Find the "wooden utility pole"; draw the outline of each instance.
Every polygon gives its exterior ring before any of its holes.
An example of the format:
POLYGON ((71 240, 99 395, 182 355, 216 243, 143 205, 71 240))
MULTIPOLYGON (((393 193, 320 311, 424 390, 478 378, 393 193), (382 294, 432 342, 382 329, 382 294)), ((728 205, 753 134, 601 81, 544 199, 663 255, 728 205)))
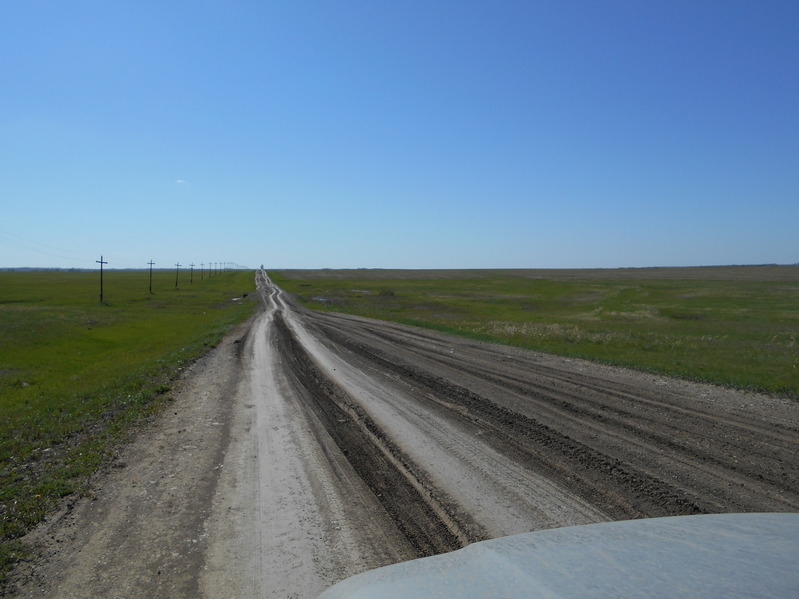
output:
POLYGON ((102 304, 104 300, 103 285, 103 265, 109 263, 103 260, 102 254, 100 260, 95 262, 100 263, 100 303, 102 304))
POLYGON ((153 293, 152 288, 152 268, 154 264, 152 260, 148 262, 149 266, 149 293, 151 294, 153 293))
POLYGON ((190 284, 193 284, 193 273, 194 263, 191 263, 190 266, 190 284))
POLYGON ((182 266, 178 263, 176 263, 176 277, 175 286, 176 290, 178 288, 179 270, 180 266, 182 266))
POLYGON ((201 282, 204 278, 204 263, 201 263, 201 282))

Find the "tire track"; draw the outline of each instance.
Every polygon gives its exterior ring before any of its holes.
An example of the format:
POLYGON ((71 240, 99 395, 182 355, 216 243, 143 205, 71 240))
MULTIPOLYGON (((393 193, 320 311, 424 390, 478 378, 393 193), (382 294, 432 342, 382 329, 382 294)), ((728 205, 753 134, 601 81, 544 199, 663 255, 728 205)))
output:
POLYGON ((434 362, 460 373, 462 377, 478 376, 483 380, 513 393, 527 401, 536 403, 536 413, 548 412, 585 429, 591 429, 606 440, 612 437, 625 444, 638 447, 642 452, 668 451, 669 459, 700 470, 704 475, 718 479, 722 485, 737 484, 744 478, 752 483, 770 487, 773 493, 791 492, 792 486, 788 480, 778 480, 768 484, 762 480, 762 461, 776 461, 780 451, 790 450, 789 436, 763 427, 744 426, 725 418, 713 422, 705 420, 701 432, 690 434, 684 427, 687 416, 706 415, 698 410, 675 409, 661 401, 657 402, 609 387, 582 381, 576 383, 573 377, 554 377, 546 374, 544 381, 536 380, 535 390, 521 378, 497 375, 485 369, 473 368, 437 357, 428 351, 419 351, 418 355, 428 362, 434 362), (747 461, 730 462, 728 455, 742 448, 729 440, 741 438, 742 432, 758 434, 757 445, 750 444, 746 449, 747 461), (638 408, 638 414, 619 406, 619 399, 630 405, 633 400, 638 408), (660 417, 649 417, 644 407, 656 405, 660 417), (698 437, 709 447, 712 436, 714 453, 704 449, 695 442, 698 437), (598 399, 590 397, 587 392, 600 394, 598 399))
POLYGON ((418 470, 402 452, 387 438, 366 413, 347 397, 345 393, 322 374, 293 335, 281 316, 277 314, 274 322, 280 352, 286 357, 296 385, 302 387, 312 409, 354 469, 374 493, 398 527, 416 550, 419 557, 434 555, 460 548, 485 537, 474 532, 476 527, 463 524, 447 506, 448 502, 439 491, 426 484, 418 470))
POLYGON ((329 329, 327 335, 336 343, 376 364, 381 369, 393 372, 406 382, 426 391, 425 398, 442 406, 471 422, 489 428, 506 442, 525 452, 528 461, 534 462, 537 470, 545 470, 573 492, 589 500, 603 511, 618 518, 629 518, 658 515, 697 514, 705 512, 695 500, 683 491, 633 468, 629 465, 580 443, 533 419, 493 403, 463 387, 398 362, 395 356, 388 356, 372 348, 367 348, 329 329))
MULTIPOLYGON (((454 381, 492 395, 485 396, 515 412, 520 412, 538 422, 549 424, 567 437, 574 438, 653 477, 667 480, 667 484, 694 498, 694 503, 704 511, 748 511, 795 510, 799 505, 799 485, 791 465, 797 457, 796 419, 773 416, 746 419, 744 410, 735 411, 705 402, 664 390, 655 396, 644 387, 637 387, 521 361, 489 345, 444 338, 432 333, 419 333, 391 324, 326 314, 317 320, 319 328, 363 345, 362 353, 384 352, 395 363, 400 361, 415 371, 436 372, 434 377, 454 381), (458 354, 450 355, 451 347, 458 347, 458 354)), ((400 381, 408 374, 397 374, 400 381)))
MULTIPOLYGON (((595 413, 608 410, 616 411, 619 415, 641 421, 640 410, 642 406, 674 415, 670 418, 668 414, 661 420, 677 419, 682 421, 686 417, 707 418, 708 412, 683 405, 675 405, 675 395, 664 390, 651 397, 640 388, 627 389, 617 384, 606 384, 593 377, 582 376, 564 369, 535 365, 536 388, 547 392, 546 398, 551 400, 551 394, 563 393, 562 384, 579 388, 580 395, 568 394, 580 401, 595 406, 595 413), (615 400, 627 403, 634 402, 628 409, 621 410, 615 400), (596 394, 593 398, 585 393, 590 392, 596 394)), ((394 346, 402 347, 432 362, 467 373, 478 374, 483 378, 530 394, 530 378, 515 377, 506 373, 498 375, 496 369, 492 370, 464 355, 458 362, 442 354, 440 346, 433 346, 432 339, 418 334, 414 335, 387 325, 383 330, 359 322, 359 329, 366 334, 382 340, 394 346)), ((735 427, 745 434, 755 433, 782 446, 795 443, 799 429, 796 425, 780 428, 752 422, 750 415, 735 417, 713 413, 713 421, 723 425, 728 429, 735 427)), ((487 345, 480 348, 482 353, 491 355, 499 361, 507 361, 508 357, 487 345)), ((330 320, 328 324, 336 326, 335 320, 330 320)), ((520 363, 520 368, 527 365, 520 363)))

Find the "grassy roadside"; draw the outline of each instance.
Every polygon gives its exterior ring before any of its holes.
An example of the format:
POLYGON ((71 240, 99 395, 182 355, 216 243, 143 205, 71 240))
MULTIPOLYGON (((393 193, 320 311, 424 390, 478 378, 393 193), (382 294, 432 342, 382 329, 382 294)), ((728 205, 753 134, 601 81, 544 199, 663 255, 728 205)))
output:
POLYGON ((104 273, 105 304, 100 305, 98 272, 74 271, 0 271, 0 589, 6 572, 26 552, 18 537, 44 517, 64 496, 85 490, 88 478, 107 457, 129 428, 168 401, 170 385, 181 368, 215 345, 227 330, 253 313, 256 295, 243 297, 255 287, 252 271, 226 272, 189 283, 189 273, 181 273, 180 289, 175 288, 175 271, 153 271, 153 294, 148 293, 148 271, 110 271, 104 273))
POLYGON ((684 378, 799 397, 799 266, 766 266, 683 269, 634 269, 566 271, 387 271, 378 270, 276 271, 269 276, 307 307, 344 312, 429 327, 451 333, 564 355, 585 358, 684 378))

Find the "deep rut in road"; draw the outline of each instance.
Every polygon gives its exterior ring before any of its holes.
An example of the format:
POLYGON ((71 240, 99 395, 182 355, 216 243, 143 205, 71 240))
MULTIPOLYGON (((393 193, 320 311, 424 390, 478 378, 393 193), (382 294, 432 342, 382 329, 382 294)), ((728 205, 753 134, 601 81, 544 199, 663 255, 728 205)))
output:
POLYGON ((483 438, 514 451, 515 459, 585 499, 615 519, 706 513, 796 510, 799 506, 799 486, 794 469, 799 431, 793 407, 779 400, 647 375, 573 361, 546 357, 521 350, 455 339, 428 331, 332 313, 308 315, 320 335, 358 361, 358 367, 386 377, 412 391, 415 397, 492 432, 483 438))
POLYGON ((457 414, 463 418, 488 428, 503 442, 515 446, 531 469, 546 473, 564 487, 588 500, 609 515, 619 519, 659 515, 682 515, 703 513, 702 509, 682 491, 580 443, 531 418, 495 404, 471 391, 439 377, 435 377, 383 355, 378 350, 361 345, 327 328, 325 332, 330 339, 372 362, 380 368, 397 373, 405 381, 425 390, 425 394, 417 394, 457 414))
POLYGON ((397 526, 417 552, 419 557, 435 555, 463 547, 472 542, 484 539, 476 525, 463 521, 443 494, 424 481, 424 475, 396 445, 389 440, 367 414, 347 397, 346 393, 318 369, 286 324, 281 315, 276 314, 274 324, 279 353, 285 358, 296 389, 306 401, 355 470, 373 492, 397 526))

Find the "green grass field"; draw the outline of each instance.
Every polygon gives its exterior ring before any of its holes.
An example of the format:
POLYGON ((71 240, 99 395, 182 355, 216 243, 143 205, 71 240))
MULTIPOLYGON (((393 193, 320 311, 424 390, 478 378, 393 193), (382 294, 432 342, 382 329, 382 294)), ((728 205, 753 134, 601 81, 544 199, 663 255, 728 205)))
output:
POLYGON ((230 271, 200 280, 196 274, 191 285, 188 272, 181 273, 179 290, 175 288, 175 271, 153 271, 153 294, 149 294, 149 271, 105 271, 104 275, 104 305, 99 303, 99 273, 83 271, 0 271, 0 542, 0 568, 7 569, 23 549, 16 539, 39 520, 63 496, 81 490, 89 475, 101 464, 127 429, 168 401, 168 392, 177 370, 217 343, 229 328, 254 312, 255 296, 243 297, 255 288, 252 271, 230 271))
POLYGON ((447 332, 569 356, 581 357, 690 379, 799 397, 799 267, 795 266, 730 267, 581 270, 415 271, 365 270, 276 271, 269 274, 273 280, 310 308, 338 311, 435 328, 447 332))

